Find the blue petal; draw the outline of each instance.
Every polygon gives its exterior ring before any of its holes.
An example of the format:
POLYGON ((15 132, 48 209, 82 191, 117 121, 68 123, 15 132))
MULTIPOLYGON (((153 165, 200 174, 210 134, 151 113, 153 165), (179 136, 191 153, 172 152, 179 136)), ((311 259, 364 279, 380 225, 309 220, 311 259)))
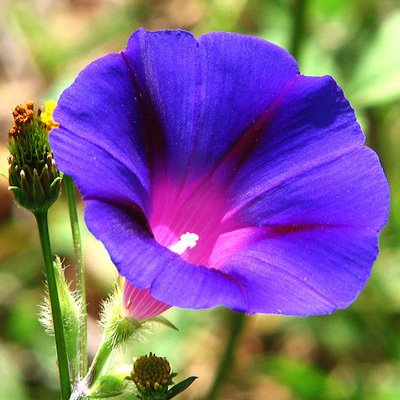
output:
MULTIPOLYGON (((299 77, 270 112, 270 117, 255 149, 242 165, 231 187, 231 208, 223 221, 229 228, 249 226, 246 233, 254 231, 238 253, 213 258, 218 268, 234 277, 241 282, 248 296, 249 311, 303 315, 331 312, 349 305, 363 288, 369 276, 372 265, 378 253, 377 235, 387 221, 389 202, 389 188, 378 158, 372 150, 362 145, 364 137, 352 111, 342 92, 330 77, 320 78, 299 77)), ((244 236, 240 232, 232 231, 225 240, 235 243, 235 236, 244 236)), ((220 238, 219 245, 224 249, 224 242, 220 238)))
POLYGON ((150 182, 141 116, 136 99, 136 93, 131 83, 131 77, 121 56, 113 53, 92 63, 82 71, 71 86, 61 95, 54 113, 54 120, 60 124, 60 128, 52 130, 50 136, 50 143, 54 152, 58 168, 65 173, 72 175, 85 198, 102 198, 135 203, 145 210, 149 203, 150 182))
POLYGON ((275 109, 255 151, 250 155, 239 171, 231 188, 231 210, 225 218, 226 222, 255 226, 276 225, 335 224, 370 227, 378 231, 387 221, 389 198, 388 184, 376 154, 368 148, 362 145, 364 137, 352 111, 342 92, 331 78, 318 78, 300 77, 275 109))
POLYGON ((219 305, 224 305, 238 311, 247 311, 247 305, 243 290, 235 279, 217 270, 209 269, 204 266, 190 264, 171 251, 157 243, 143 226, 137 222, 137 211, 128 205, 122 206, 95 200, 86 200, 85 217, 87 226, 96 237, 103 242, 121 275, 134 285, 141 289, 151 288, 151 293, 154 298, 169 305, 188 308, 207 308, 219 305))
POLYGON ((298 73, 298 68, 294 59, 283 49, 266 41, 252 37, 226 33, 213 33, 202 36, 196 41, 191 34, 181 31, 148 32, 140 30, 133 34, 123 55, 132 74, 132 81, 139 94, 148 132, 153 135, 149 143, 151 148, 153 172, 157 174, 162 167, 177 177, 188 176, 195 179, 202 175, 209 173, 259 117, 291 83, 298 73))
POLYGON ((272 231, 265 228, 253 228, 261 231, 256 234, 261 239, 234 255, 226 261, 222 271, 232 276, 240 282, 248 297, 249 313, 261 312, 303 316, 313 314, 332 313, 335 309, 347 307, 363 288, 370 275, 371 267, 378 253, 377 236, 375 231, 370 229, 338 226, 312 226, 299 228, 284 229, 272 231))

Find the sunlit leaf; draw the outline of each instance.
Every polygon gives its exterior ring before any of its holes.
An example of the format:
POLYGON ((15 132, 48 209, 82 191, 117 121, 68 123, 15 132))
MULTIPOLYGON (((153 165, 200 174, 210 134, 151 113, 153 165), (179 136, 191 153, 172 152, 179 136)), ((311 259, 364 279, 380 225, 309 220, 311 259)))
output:
POLYGON ((287 387, 296 395, 305 400, 319 400, 323 399, 327 388, 327 383, 328 377, 321 371, 312 365, 295 360, 278 356, 269 356, 267 357, 263 357, 259 362, 259 369, 266 374, 287 387))
POLYGON ((400 10, 385 21, 378 32, 375 41, 373 41, 356 67, 353 74, 346 93, 357 107, 367 107, 379 105, 400 99, 400 50, 399 46, 400 40, 400 10))

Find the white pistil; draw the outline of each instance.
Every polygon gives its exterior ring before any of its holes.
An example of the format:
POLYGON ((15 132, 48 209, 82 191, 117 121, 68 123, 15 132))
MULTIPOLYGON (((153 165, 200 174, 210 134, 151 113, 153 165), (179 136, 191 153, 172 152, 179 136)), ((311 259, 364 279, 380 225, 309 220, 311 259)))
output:
POLYGON ((186 232, 186 233, 181 235, 179 240, 176 243, 169 247, 170 250, 180 255, 182 255, 186 250, 190 248, 191 250, 195 245, 196 247, 196 243, 199 239, 198 235, 194 233, 186 232))

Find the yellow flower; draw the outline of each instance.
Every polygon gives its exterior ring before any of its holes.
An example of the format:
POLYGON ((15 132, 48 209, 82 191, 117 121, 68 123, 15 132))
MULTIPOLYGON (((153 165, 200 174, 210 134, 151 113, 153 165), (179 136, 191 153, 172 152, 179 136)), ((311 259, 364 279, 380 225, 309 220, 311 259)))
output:
POLYGON ((53 118, 53 112, 57 104, 54 100, 49 100, 45 102, 45 110, 41 113, 40 118, 41 116, 41 121, 45 124, 48 131, 52 130, 51 129, 59 127, 59 124, 54 121, 53 118))

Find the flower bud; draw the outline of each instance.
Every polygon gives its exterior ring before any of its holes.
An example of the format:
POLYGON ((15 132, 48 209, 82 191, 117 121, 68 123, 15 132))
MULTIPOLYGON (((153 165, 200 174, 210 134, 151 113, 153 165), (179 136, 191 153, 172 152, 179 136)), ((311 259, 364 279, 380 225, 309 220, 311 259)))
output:
POLYGON ((23 207, 34 213, 46 211, 59 197, 61 185, 61 177, 53 158, 48 139, 48 131, 50 127, 40 119, 41 111, 40 107, 35 113, 33 101, 29 101, 24 105, 20 105, 16 106, 12 113, 14 120, 14 125, 9 131, 9 141, 8 146, 10 151, 9 164, 9 184, 14 193, 17 203, 23 207))
POLYGON ((123 312, 123 308, 121 302, 121 294, 119 289, 116 285, 116 291, 110 295, 109 298, 104 301, 102 305, 102 311, 100 317, 100 322, 103 329, 104 341, 108 343, 111 348, 115 348, 124 343, 131 338, 140 337, 141 333, 142 324, 138 321, 132 318, 125 316, 123 312))
POLYGON ((165 357, 158 357, 154 354, 150 353, 149 356, 146 355, 139 358, 135 361, 131 375, 132 380, 135 384, 139 393, 138 397, 142 400, 169 400, 181 393, 189 387, 197 377, 192 376, 177 384, 168 389, 168 387, 174 384, 173 378, 179 374, 175 373, 172 373, 170 365, 165 357))
POLYGON ((152 298, 148 291, 137 289, 121 278, 119 282, 116 286, 115 291, 102 305, 101 324, 103 328, 105 339, 114 348, 125 342, 131 338, 140 339, 147 330, 149 325, 148 322, 157 322, 173 329, 178 330, 172 323, 165 318, 159 315, 159 313, 170 307, 152 298))
POLYGON ((148 399, 153 399, 155 394, 160 395, 167 392, 168 386, 172 384, 172 377, 176 375, 171 373, 170 363, 163 357, 158 357, 151 353, 148 356, 146 355, 139 358, 135 361, 131 375, 133 380, 143 400, 148 399))

